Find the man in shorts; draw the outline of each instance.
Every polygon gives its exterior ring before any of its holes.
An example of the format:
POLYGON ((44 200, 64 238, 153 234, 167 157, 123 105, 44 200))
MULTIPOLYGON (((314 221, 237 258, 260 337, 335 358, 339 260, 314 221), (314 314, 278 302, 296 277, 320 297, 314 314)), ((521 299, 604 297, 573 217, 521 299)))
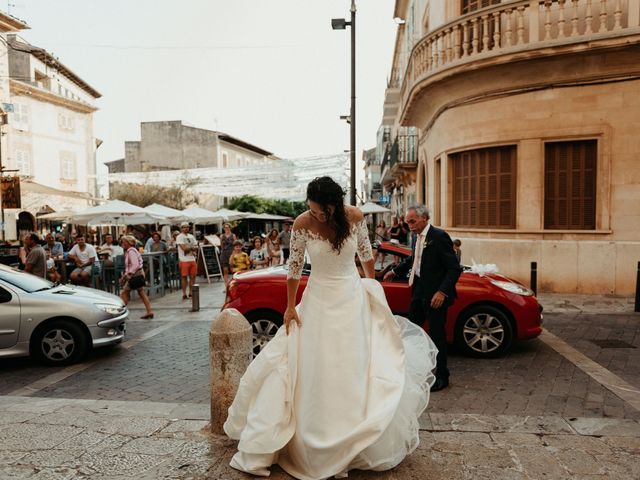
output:
POLYGON ((93 263, 95 262, 97 257, 95 249, 92 245, 86 243, 83 235, 78 235, 76 238, 76 243, 69 252, 69 258, 75 263, 76 267, 70 274, 70 278, 72 283, 80 285, 89 286, 91 279, 91 272, 93 263))
POLYGON ((190 227, 188 222, 181 223, 181 233, 176 237, 176 242, 179 258, 179 265, 183 295, 182 300, 186 299, 190 297, 192 293, 192 288, 196 280, 197 268, 196 255, 198 246, 195 237, 189 231, 190 227), (189 292, 187 296, 187 282, 189 278, 189 292))

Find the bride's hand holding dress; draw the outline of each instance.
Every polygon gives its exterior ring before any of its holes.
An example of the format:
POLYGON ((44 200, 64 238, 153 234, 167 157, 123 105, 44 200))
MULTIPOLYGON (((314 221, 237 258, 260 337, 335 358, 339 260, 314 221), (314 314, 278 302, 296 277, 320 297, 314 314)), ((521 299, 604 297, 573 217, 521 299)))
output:
POLYGON ((295 307, 287 307, 283 317, 283 321, 286 329, 286 334, 289 335, 291 323, 295 323, 298 327, 302 326, 298 313, 295 307))

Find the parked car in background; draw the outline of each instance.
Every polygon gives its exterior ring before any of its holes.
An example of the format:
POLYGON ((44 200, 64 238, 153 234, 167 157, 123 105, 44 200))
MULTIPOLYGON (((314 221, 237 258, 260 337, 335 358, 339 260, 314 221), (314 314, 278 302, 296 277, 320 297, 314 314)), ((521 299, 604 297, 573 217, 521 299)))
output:
POLYGON ((119 297, 105 292, 88 288, 54 284, 44 279, 0 264, 0 358, 7 357, 32 356, 41 362, 50 365, 67 365, 78 361, 92 348, 115 345, 123 341, 125 333, 125 323, 129 313, 127 308, 119 297))
MULTIPOLYGON (((496 273, 478 274, 465 267, 457 284, 458 298, 448 311, 446 330, 448 341, 457 345, 467 355, 489 358, 502 355, 510 348, 514 340, 523 340, 537 337, 542 331, 542 309, 532 291, 517 281, 496 273)), ((234 308, 241 312, 252 324, 254 336, 254 354, 258 353, 273 336, 281 325, 286 305, 286 284, 287 266, 283 265, 263 270, 235 275, 229 286, 224 308, 234 308)), ((411 289, 406 278, 396 278, 392 281, 381 281, 389 306, 395 314, 407 316, 411 298, 411 289)), ((389 242, 376 244, 380 253, 386 254, 388 258, 397 257, 404 258, 412 254, 407 247, 389 242)), ((307 265, 303 271, 297 296, 297 303, 305 288, 311 266, 307 265)), ((383 269, 375 272, 379 280, 392 265, 388 265, 383 269)))

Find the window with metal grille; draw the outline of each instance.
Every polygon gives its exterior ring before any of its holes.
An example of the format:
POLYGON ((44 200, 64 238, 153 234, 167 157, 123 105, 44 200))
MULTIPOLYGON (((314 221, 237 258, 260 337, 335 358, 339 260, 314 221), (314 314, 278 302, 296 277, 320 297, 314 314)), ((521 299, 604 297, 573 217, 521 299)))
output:
POLYGON ((584 141, 550 142, 545 144, 545 168, 544 217, 545 229, 592 230, 596 229, 596 186, 597 140, 586 140, 584 141))
POLYGON ((453 222, 455 227, 484 228, 515 228, 516 200, 516 146, 504 146, 467 151, 451 155, 454 181, 453 186, 453 196, 454 202, 453 222))
POLYGON ((462 0, 461 6, 461 10, 462 14, 466 14, 480 9, 499 4, 501 3, 501 0, 462 0))

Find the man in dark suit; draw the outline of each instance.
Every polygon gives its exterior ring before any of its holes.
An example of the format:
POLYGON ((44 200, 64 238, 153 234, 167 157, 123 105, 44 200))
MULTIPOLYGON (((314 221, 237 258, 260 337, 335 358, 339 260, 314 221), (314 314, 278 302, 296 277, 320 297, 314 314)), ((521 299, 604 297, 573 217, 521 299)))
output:
POLYGON ((412 287, 412 297, 409 314, 409 318, 413 323, 422 326, 426 318, 429 323, 429 334, 438 349, 436 371, 436 380, 430 391, 437 391, 447 387, 449 383, 449 371, 447 367, 447 343, 445 328, 448 307, 452 304, 456 297, 455 285, 461 273, 461 268, 455 254, 450 236, 444 231, 429 224, 429 213, 426 207, 420 205, 410 207, 405 218, 411 231, 417 235, 412 255, 386 274, 384 280, 390 280, 395 276, 404 277, 410 272, 409 282, 412 287))

